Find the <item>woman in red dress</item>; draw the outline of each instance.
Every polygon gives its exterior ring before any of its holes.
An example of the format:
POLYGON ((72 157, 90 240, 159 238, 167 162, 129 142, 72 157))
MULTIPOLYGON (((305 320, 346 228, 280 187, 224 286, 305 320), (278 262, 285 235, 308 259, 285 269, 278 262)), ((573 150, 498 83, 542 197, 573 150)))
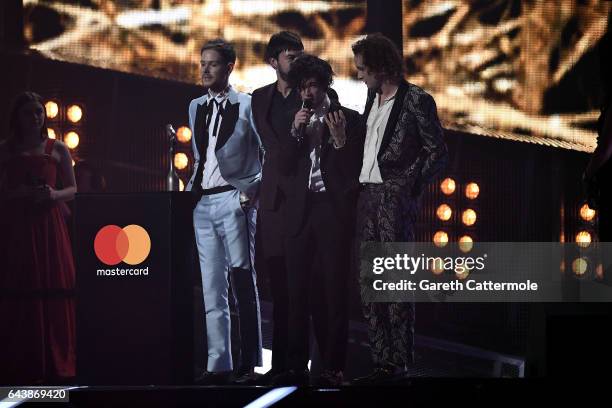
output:
POLYGON ((24 92, 15 99, 10 116, 8 137, 0 146, 0 325, 0 384, 55 384, 69 381, 75 377, 75 311, 74 296, 75 270, 67 228, 58 204, 74 197, 76 188, 71 156, 64 143, 48 138, 45 109, 41 97, 33 92, 24 92), (57 179, 61 179, 62 189, 57 189, 57 179))

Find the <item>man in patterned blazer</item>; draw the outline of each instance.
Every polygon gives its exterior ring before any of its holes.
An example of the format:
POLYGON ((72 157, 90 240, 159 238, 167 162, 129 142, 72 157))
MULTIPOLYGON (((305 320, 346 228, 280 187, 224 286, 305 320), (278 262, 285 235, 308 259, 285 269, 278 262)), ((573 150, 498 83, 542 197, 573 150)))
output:
POLYGON ((253 124, 250 96, 236 91, 228 83, 236 58, 234 48, 228 43, 220 39, 207 42, 201 49, 201 72, 203 84, 207 91, 204 95, 191 101, 189 108, 189 120, 193 135, 192 146, 195 161, 194 172, 186 188, 196 194, 197 202, 193 215, 194 226, 201 270, 207 335, 208 357, 207 370, 195 382, 204 385, 228 383, 233 369, 230 339, 230 313, 228 301, 228 268, 231 274, 232 286, 238 305, 241 345, 240 365, 235 371, 238 377, 253 375, 253 367, 262 365, 262 345, 260 323, 260 314, 255 272, 251 264, 248 225, 247 217, 241 205, 242 197, 253 197, 256 193, 261 179, 260 141, 253 124))
MULTIPOLYGON (((414 242, 414 230, 420 196, 425 186, 446 164, 448 154, 433 98, 422 89, 404 80, 402 55, 392 41, 380 34, 371 34, 352 45, 358 77, 366 83, 369 93, 364 114, 367 124, 363 160, 359 181, 362 185, 358 200, 356 237, 358 242, 414 242)), ((413 363, 414 323, 414 304, 410 302, 398 303, 381 303, 363 301, 364 281, 361 285, 363 313, 368 325, 368 332, 375 369, 371 374, 354 380, 356 385, 393 383, 405 377, 408 364, 413 363)))

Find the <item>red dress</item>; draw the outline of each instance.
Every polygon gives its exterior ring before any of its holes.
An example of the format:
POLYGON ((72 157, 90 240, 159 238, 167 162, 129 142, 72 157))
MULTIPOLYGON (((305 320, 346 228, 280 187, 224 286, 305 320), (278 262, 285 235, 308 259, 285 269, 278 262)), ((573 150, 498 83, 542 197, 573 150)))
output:
MULTIPOLYGON (((75 376, 75 303, 74 298, 75 270, 67 227, 57 203, 36 204, 29 200, 16 200, 5 202, 0 212, 0 384, 27 384, 57 381, 63 378, 75 376)), ((29 185, 45 183, 55 188, 59 163, 51 156, 54 140, 48 139, 44 155, 15 155, 5 163, 6 182, 10 191, 23 184, 29 185)))

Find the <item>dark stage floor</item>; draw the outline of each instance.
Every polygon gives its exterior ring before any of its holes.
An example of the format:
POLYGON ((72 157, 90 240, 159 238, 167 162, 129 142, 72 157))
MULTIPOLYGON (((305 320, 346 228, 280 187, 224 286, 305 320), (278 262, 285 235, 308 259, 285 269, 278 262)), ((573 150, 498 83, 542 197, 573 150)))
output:
POLYGON ((242 387, 162 387, 158 386, 142 387, 79 387, 69 391, 69 402, 51 404, 31 401, 18 404, 0 403, 2 407, 27 406, 37 407, 50 406, 93 407, 238 407, 259 408, 271 406, 278 407, 306 406, 310 407, 329 406, 337 407, 350 406, 376 406, 385 407, 438 406, 443 403, 453 406, 521 406, 538 402, 547 403, 562 400, 567 402, 580 396, 575 379, 568 379, 553 382, 549 380, 475 379, 434 379, 414 378, 402 387, 342 387, 338 389, 242 387))

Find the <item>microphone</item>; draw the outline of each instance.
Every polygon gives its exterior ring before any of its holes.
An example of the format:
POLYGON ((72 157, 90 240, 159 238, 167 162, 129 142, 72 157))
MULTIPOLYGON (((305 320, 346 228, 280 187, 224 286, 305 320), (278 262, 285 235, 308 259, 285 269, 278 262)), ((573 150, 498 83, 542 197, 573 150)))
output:
MULTIPOLYGON (((299 138, 300 140, 304 138, 306 129, 306 123, 301 123, 298 129, 299 138)), ((313 105, 311 100, 307 99, 308 100, 303 100, 302 107, 302 109, 309 109, 309 110, 313 108, 313 105)))
POLYGON ((172 125, 173 124, 167 124, 166 127, 166 134, 172 143, 176 138, 176 132, 172 125))

